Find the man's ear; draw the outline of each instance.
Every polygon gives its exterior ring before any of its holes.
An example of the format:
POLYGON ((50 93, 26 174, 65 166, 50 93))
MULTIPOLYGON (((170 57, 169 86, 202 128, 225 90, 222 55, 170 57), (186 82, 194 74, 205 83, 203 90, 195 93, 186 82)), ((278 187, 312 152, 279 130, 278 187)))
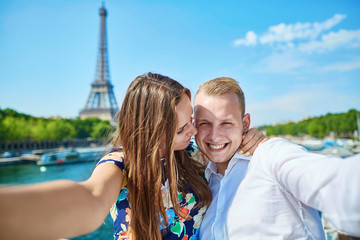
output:
POLYGON ((245 133, 249 130, 250 126, 250 113, 249 115, 248 113, 244 115, 242 120, 243 124, 243 132, 245 133))

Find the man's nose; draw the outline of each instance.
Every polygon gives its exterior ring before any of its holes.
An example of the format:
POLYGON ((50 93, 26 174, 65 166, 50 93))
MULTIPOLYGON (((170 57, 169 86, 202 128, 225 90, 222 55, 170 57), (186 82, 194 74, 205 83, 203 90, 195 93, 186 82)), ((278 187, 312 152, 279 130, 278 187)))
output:
POLYGON ((216 126, 212 126, 214 127, 211 127, 209 135, 210 140, 214 142, 216 142, 220 140, 221 140, 222 137, 220 136, 222 136, 220 131, 216 126))

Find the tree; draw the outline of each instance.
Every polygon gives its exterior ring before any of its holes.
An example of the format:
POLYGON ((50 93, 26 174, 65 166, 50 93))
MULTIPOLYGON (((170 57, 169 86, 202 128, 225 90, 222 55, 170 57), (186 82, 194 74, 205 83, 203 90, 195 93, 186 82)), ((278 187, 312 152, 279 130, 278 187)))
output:
POLYGON ((323 138, 324 136, 324 132, 325 128, 324 125, 319 118, 315 118, 311 120, 308 126, 308 128, 307 130, 309 135, 313 136, 314 137, 323 138))
POLYGON ((16 118, 12 116, 7 116, 3 119, 2 123, 5 130, 4 132, 5 134, 5 140, 17 141, 18 140, 25 140, 30 138, 30 133, 31 133, 29 124, 27 122, 24 118, 16 118))
POLYGON ((111 128, 110 123, 109 121, 101 121, 93 126, 93 130, 91 134, 91 137, 95 139, 102 139, 110 137, 111 128))
POLYGON ((6 129, 2 120, 0 122, 0 142, 2 142, 6 140, 7 138, 7 134, 6 136, 7 132, 6 134, 6 129))
POLYGON ((269 136, 275 136, 276 135, 273 127, 272 126, 268 126, 264 129, 266 130, 266 135, 269 136))
POLYGON ((75 137, 76 136, 76 132, 74 126, 73 126, 67 121, 63 119, 55 119, 57 120, 52 120, 51 122, 47 124, 47 130, 49 133, 49 140, 62 140, 66 138, 70 139, 75 137))
POLYGON ((104 121, 97 118, 88 118, 83 120, 78 118, 76 119, 52 119, 36 118, 25 114, 19 113, 11 109, 0 109, 0 141, 8 141, 31 140, 39 141, 46 140, 59 140, 76 138, 80 138, 82 139, 90 137, 97 138, 103 136, 106 128, 108 132, 111 130, 109 121, 104 121))
POLYGON ((82 119, 78 118, 74 120, 73 121, 73 126, 75 127, 76 133, 76 138, 86 138, 91 137, 91 135, 93 131, 94 126, 103 121, 95 117, 91 117, 91 118, 82 119))
POLYGON ((46 121, 42 119, 38 119, 40 120, 36 120, 32 121, 31 138, 36 141, 48 140, 49 138, 49 132, 47 129, 47 121, 46 121))

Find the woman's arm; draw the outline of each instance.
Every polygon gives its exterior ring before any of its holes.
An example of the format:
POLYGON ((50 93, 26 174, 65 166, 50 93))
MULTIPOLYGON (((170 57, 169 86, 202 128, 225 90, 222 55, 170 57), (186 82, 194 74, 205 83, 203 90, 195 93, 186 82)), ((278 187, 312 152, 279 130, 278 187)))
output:
POLYGON ((240 147, 241 147, 241 151, 247 155, 248 156, 251 154, 253 154, 258 146, 268 140, 263 134, 263 133, 254 128, 251 128, 243 137, 242 143, 240 147))
POLYGON ((67 180, 62 180, 24 186, 4 187, 0 188, 0 239, 51 239, 66 238, 81 235, 92 231, 98 228, 102 223, 106 217, 112 204, 115 202, 122 185, 123 177, 121 170, 115 165, 111 163, 104 163, 97 166, 88 180, 79 183, 67 180))

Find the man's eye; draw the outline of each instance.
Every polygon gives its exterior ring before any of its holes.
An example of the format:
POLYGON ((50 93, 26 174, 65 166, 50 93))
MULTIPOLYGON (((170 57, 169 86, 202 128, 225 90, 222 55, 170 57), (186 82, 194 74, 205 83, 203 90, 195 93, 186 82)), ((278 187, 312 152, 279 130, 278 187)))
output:
POLYGON ((177 134, 181 134, 184 130, 185 129, 182 129, 178 131, 177 134))
POLYGON ((232 123, 230 122, 225 122, 221 124, 223 127, 227 128, 232 126, 232 123))

